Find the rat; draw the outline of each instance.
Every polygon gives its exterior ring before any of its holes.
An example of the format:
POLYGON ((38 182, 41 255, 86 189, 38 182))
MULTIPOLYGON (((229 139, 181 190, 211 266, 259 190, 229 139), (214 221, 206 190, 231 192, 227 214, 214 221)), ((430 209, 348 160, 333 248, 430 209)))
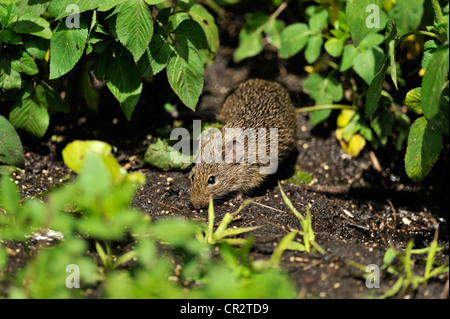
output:
MULTIPOLYGON (((214 199, 223 199, 236 194, 243 195, 258 187, 265 181, 269 174, 263 171, 262 168, 267 168, 267 158, 263 161, 263 157, 268 154, 271 145, 275 140, 277 149, 276 154, 268 157, 269 161, 280 162, 290 153, 295 143, 296 127, 296 113, 287 91, 280 83, 259 79, 250 79, 236 86, 226 98, 217 118, 224 125, 220 131, 211 136, 218 137, 222 142, 220 158, 233 158, 232 162, 228 161, 210 162, 198 161, 193 167, 190 174, 191 186, 191 194, 190 201, 195 210, 208 205, 210 196, 214 199), (260 147, 264 142, 259 134, 259 129, 266 129, 265 143, 266 147, 265 152, 257 156, 248 148, 252 145, 260 147), (236 138, 227 134, 230 129, 240 129, 250 131, 243 143, 236 138), (278 129, 273 134, 271 129, 278 129)), ((199 149, 204 151, 211 142, 211 137, 200 140, 199 149)))

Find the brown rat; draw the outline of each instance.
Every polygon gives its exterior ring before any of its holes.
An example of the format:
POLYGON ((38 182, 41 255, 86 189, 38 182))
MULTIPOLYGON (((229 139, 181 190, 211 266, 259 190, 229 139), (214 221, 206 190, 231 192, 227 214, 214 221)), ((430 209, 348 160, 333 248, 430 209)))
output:
MULTIPOLYGON (((190 175, 191 181, 191 202, 194 208, 197 209, 208 205, 210 196, 214 199, 223 197, 231 193, 244 194, 261 185, 268 175, 267 173, 262 173, 261 167, 267 167, 267 159, 264 164, 261 156, 252 155, 251 149, 241 155, 237 150, 236 141, 226 135, 230 128, 253 129, 245 140, 244 150, 248 150, 249 142, 253 136, 257 142, 262 139, 257 133, 257 129, 266 129, 267 133, 265 155, 269 154, 270 137, 276 137, 269 129, 278 128, 277 148, 276 158, 269 157, 276 162, 281 162, 291 151, 295 143, 296 125, 296 114, 287 91, 283 86, 277 83, 259 79, 250 79, 237 86, 226 99, 217 118, 225 125, 215 136, 224 137, 222 149, 222 159, 227 157, 226 151, 234 161, 241 159, 240 163, 218 162, 208 163, 200 161, 193 168, 190 175)), ((204 150, 209 141, 200 141, 200 150, 204 150)))

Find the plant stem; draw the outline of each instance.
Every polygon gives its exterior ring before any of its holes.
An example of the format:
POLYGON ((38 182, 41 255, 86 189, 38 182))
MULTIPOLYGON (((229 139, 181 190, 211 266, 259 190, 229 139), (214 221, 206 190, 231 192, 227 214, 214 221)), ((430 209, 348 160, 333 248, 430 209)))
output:
POLYGON ((415 31, 409 32, 398 38, 398 43, 402 41, 411 35, 415 35, 416 34, 428 36, 436 39, 442 42, 442 40, 440 36, 432 32, 420 30, 419 31, 415 31))
POLYGON ((297 110, 298 113, 310 112, 315 111, 329 109, 342 109, 357 110, 357 106, 353 105, 333 104, 329 104, 331 105, 317 105, 309 107, 303 107, 297 110))
POLYGON ((439 24, 444 22, 444 17, 438 0, 431 0, 432 4, 435 14, 437 21, 439 24))

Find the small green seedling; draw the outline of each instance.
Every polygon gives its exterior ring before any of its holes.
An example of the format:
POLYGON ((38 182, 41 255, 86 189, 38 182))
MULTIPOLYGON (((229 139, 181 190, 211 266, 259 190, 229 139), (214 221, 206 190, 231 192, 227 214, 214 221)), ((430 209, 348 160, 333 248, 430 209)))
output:
POLYGON ((259 228, 258 226, 252 227, 231 228, 227 228, 234 218, 250 201, 248 200, 243 203, 234 213, 226 213, 214 232, 214 207, 213 202, 211 197, 208 209, 208 224, 205 233, 199 233, 199 239, 211 245, 214 245, 221 242, 226 242, 233 245, 241 245, 245 243, 247 239, 239 238, 225 238, 225 237, 238 235, 243 233, 252 231, 259 228))
POLYGON ((295 208, 292 203, 286 195, 282 189, 282 188, 279 182, 279 186, 281 194, 285 203, 299 220, 302 228, 302 232, 301 230, 295 231, 303 237, 303 245, 299 245, 295 242, 291 242, 288 249, 293 249, 297 250, 310 252, 312 247, 313 248, 322 254, 326 254, 325 250, 316 243, 315 238, 314 232, 312 228, 312 222, 310 210, 307 206, 306 211, 306 218, 299 212, 295 208))

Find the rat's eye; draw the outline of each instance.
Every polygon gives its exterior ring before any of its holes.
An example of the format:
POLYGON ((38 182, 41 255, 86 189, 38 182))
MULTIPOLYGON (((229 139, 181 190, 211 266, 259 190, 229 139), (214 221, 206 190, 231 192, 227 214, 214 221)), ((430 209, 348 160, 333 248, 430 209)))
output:
POLYGON ((209 184, 207 185, 211 185, 215 184, 216 181, 215 176, 210 176, 207 183, 209 184))

